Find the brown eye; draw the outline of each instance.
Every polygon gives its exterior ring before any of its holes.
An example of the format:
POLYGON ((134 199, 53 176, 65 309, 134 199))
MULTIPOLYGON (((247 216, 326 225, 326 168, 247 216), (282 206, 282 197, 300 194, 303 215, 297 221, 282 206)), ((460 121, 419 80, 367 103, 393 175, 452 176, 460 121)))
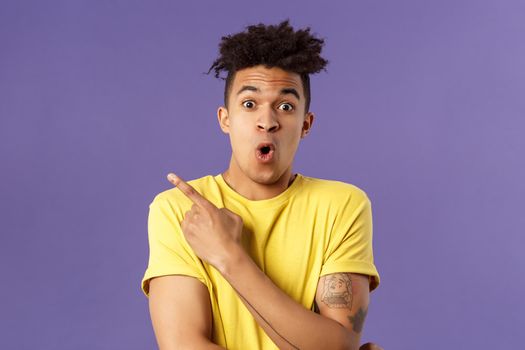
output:
POLYGON ((292 105, 288 103, 284 103, 279 106, 279 107, 281 110, 288 111, 292 111, 293 109, 293 105, 292 105))
POLYGON ((255 105, 253 101, 249 100, 242 102, 242 104, 243 106, 250 109, 254 107, 254 105, 255 105))

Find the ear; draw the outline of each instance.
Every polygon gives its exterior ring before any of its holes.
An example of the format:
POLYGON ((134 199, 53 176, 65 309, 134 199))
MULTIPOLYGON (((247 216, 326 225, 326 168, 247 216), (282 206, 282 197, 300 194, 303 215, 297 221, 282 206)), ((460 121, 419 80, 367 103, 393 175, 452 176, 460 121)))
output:
POLYGON ((229 121, 230 123, 228 110, 224 106, 220 106, 217 111, 217 115, 219 123, 221 129, 225 134, 229 134, 229 121))
POLYGON ((308 112, 305 116, 305 118, 303 122, 303 126, 301 132, 301 138, 304 138, 310 131, 311 130, 315 115, 311 112, 308 112))

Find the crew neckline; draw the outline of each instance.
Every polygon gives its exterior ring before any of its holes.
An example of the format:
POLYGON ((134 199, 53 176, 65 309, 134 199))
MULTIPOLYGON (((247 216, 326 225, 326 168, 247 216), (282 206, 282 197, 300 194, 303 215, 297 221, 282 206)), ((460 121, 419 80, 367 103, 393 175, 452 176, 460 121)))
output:
POLYGON ((213 177, 228 194, 236 200, 242 203, 250 206, 259 208, 277 205, 281 204, 287 201, 297 190, 301 185, 304 178, 302 174, 296 172, 296 176, 292 183, 282 192, 276 196, 267 199, 259 200, 251 200, 245 197, 234 190, 224 179, 221 173, 213 177))

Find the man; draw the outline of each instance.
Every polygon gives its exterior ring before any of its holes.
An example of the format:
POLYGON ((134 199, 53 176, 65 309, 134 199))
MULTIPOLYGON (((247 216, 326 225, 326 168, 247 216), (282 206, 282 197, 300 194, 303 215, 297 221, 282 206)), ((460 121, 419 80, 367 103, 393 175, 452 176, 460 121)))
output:
MULTIPOLYGON (((153 327, 160 349, 358 349, 369 302, 369 293, 379 285, 379 275, 373 263, 371 205, 366 193, 354 185, 293 174, 292 165, 299 143, 311 130, 315 114, 309 111, 310 95, 309 75, 321 71, 328 62, 319 55, 324 41, 311 35, 309 29, 294 31, 287 20, 275 26, 255 25, 240 33, 222 38, 219 57, 212 65, 217 77, 222 70, 227 71, 224 104, 218 110, 218 120, 222 131, 230 137, 232 152, 229 168, 219 175, 203 177, 186 182, 173 173, 167 177, 176 187, 158 194, 150 205, 148 225, 150 252, 149 264, 142 281, 143 292, 148 296, 153 327)), ((372 344, 364 344, 361 349, 378 349, 372 344)))

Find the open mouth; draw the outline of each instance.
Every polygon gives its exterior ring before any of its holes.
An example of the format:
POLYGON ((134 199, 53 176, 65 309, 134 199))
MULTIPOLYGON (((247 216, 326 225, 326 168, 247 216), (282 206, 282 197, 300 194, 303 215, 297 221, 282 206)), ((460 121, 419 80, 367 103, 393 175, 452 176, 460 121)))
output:
POLYGON ((264 147, 260 148, 261 153, 264 154, 268 154, 270 152, 271 148, 268 146, 262 146, 264 147))
POLYGON ((259 144, 256 150, 256 155, 257 159, 263 162, 268 162, 272 160, 273 159, 273 155, 275 151, 275 146, 271 143, 262 143, 260 144, 259 144))

